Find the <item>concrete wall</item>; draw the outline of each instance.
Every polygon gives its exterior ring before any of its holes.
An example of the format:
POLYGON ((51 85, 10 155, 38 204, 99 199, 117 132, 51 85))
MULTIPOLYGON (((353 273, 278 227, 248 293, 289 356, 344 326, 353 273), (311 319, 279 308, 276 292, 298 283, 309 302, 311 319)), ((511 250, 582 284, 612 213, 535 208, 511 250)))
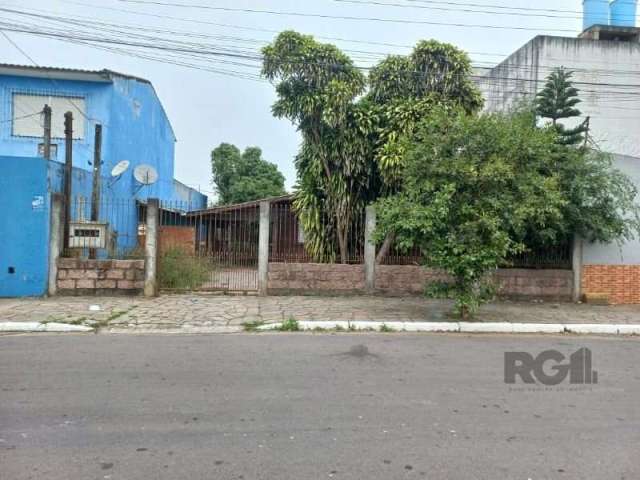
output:
POLYGON ((47 185, 47 164, 42 158, 0 157, 0 164, 2 171, 0 178, 0 297, 39 296, 46 293, 48 273, 48 248, 50 200, 47 185))
MULTIPOLYGON (((365 274, 363 265, 269 263, 268 290, 270 294, 360 294, 365 292, 365 274)), ((573 272, 569 270, 547 270, 501 269, 496 273, 495 278, 499 286, 499 296, 520 299, 542 299, 558 301, 570 301, 573 289, 573 272)), ((375 271, 375 293, 394 296, 413 295, 422 295, 428 282, 449 281, 450 277, 439 271, 418 266, 393 266, 377 265, 375 271)))
POLYGON ((554 68, 562 66, 575 71, 573 79, 583 101, 578 107, 584 116, 590 116, 592 133, 602 150, 623 155, 640 157, 640 143, 638 139, 640 124, 636 100, 640 87, 640 43, 605 41, 565 37, 537 36, 477 81, 486 99, 486 110, 491 111, 502 111, 524 100, 533 100, 535 93, 543 88, 545 79, 554 68))
MULTIPOLYGON (((640 238, 636 238, 630 242, 605 244, 585 244, 583 251, 583 264, 588 265, 640 265, 640 238)), ((630 177, 640 192, 640 158, 622 156, 617 154, 614 159, 614 166, 621 171, 630 177)), ((640 203, 640 197, 636 200, 640 203)))

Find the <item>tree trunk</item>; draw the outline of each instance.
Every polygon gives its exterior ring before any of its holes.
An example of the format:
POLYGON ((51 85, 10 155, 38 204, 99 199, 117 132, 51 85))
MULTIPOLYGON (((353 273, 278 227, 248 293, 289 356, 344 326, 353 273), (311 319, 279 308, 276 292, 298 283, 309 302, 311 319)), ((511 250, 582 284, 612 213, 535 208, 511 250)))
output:
POLYGON ((376 265, 380 265, 384 259, 388 254, 392 246, 395 239, 395 232, 392 231, 387 234, 383 243, 376 257, 376 265))
POLYGON ((338 226, 338 230, 337 234, 338 238, 340 252, 341 264, 348 264, 348 250, 347 239, 348 227, 346 228, 343 226, 338 226))

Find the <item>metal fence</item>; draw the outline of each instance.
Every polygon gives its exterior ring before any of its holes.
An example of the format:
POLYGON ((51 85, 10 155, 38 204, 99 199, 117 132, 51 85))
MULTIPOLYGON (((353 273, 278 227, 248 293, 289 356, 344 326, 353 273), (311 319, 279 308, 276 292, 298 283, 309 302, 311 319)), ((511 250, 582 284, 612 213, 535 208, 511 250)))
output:
POLYGON ((161 287, 176 289, 187 289, 233 291, 245 292, 256 291, 258 287, 258 258, 259 206, 255 204, 238 206, 220 207, 203 210, 193 210, 191 204, 180 202, 160 202, 159 256, 159 270, 161 287))
MULTIPOLYGON (((312 250, 310 241, 290 201, 273 202, 270 206, 270 218, 269 261, 279 263, 340 263, 340 249, 335 235, 334 220, 325 214, 321 219, 322 231, 326 233, 327 242, 324 244, 329 247, 321 253, 312 250)), ((362 264, 364 260, 364 246, 365 214, 363 210, 358 215, 348 231, 347 240, 347 264, 362 264)))
POLYGON ((71 198, 67 207, 66 200, 63 200, 63 211, 68 211, 69 217, 68 227, 68 235, 63 234, 63 238, 69 238, 63 246, 62 256, 78 258, 113 259, 125 259, 144 258, 144 244, 140 242, 140 233, 144 226, 144 221, 140 204, 134 199, 102 198, 97 202, 92 203, 90 196, 77 195, 71 198))

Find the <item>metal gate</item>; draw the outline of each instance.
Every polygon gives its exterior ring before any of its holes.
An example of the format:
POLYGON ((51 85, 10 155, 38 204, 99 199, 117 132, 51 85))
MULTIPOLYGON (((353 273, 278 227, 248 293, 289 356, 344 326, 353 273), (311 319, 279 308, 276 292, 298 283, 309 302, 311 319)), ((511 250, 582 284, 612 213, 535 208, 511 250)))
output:
POLYGON ((159 248, 159 279, 161 288, 173 290, 186 290, 244 292, 253 292, 258 290, 258 248, 259 226, 259 204, 255 203, 216 207, 210 209, 193 211, 187 206, 169 202, 161 204, 160 215, 159 248))

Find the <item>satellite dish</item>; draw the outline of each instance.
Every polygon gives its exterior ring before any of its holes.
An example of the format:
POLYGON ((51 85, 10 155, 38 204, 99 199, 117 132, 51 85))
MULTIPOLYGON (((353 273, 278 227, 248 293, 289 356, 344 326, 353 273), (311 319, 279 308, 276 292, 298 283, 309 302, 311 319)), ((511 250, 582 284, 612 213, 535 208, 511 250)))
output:
POLYGON ((123 160, 114 166, 111 172, 111 176, 113 177, 117 177, 121 175, 129 168, 130 164, 131 163, 127 160, 123 160))
POLYGON ((158 178, 158 173, 155 168, 149 165, 143 164, 136 167, 134 171, 134 177, 136 181, 143 185, 151 185, 157 182, 158 178))

